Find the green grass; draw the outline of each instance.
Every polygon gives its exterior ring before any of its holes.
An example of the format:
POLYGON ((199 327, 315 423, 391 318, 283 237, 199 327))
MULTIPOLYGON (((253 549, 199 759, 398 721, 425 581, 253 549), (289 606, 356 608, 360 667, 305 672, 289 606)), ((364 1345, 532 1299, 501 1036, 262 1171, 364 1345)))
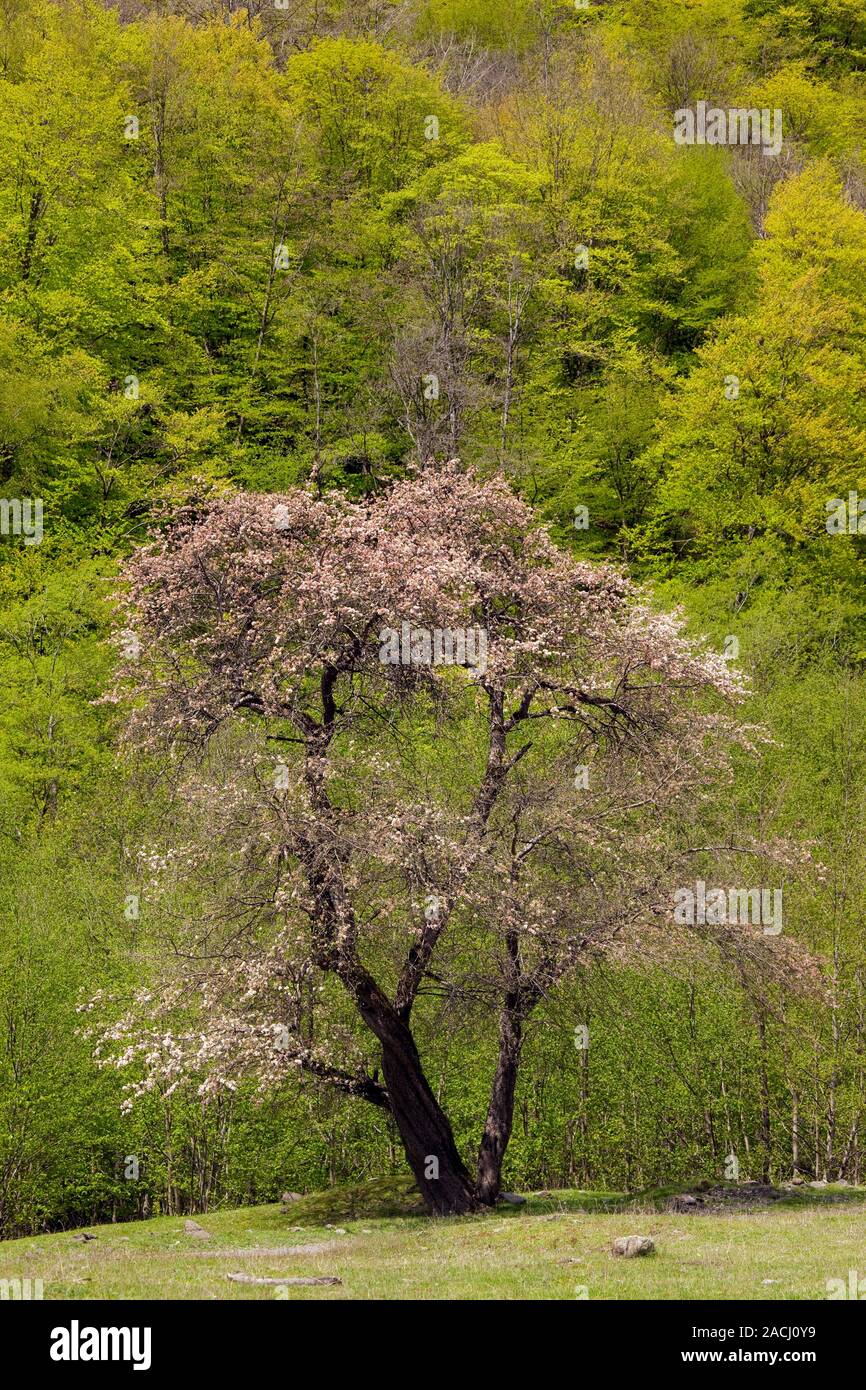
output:
POLYGON ((576 1299, 585 1286, 589 1299, 825 1299, 827 1279, 847 1279, 849 1268, 866 1275, 862 1189, 799 1190, 768 1208, 746 1212, 677 1215, 663 1210, 672 1189, 657 1189, 631 1199, 618 1194, 563 1191, 548 1197, 530 1196, 525 1207, 502 1207, 485 1216, 437 1221, 417 1213, 417 1197, 408 1181, 398 1178, 312 1195, 283 1209, 275 1205, 217 1212, 197 1218, 212 1237, 210 1241, 184 1234, 182 1216, 89 1228, 99 1239, 77 1243, 73 1231, 0 1243, 0 1279, 42 1278, 45 1299, 422 1299, 576 1299), (337 1275, 340 1287, 288 1287, 237 1285, 226 1279, 230 1271, 273 1277, 337 1275), (609 1247, 615 1235, 646 1234, 656 1240, 656 1255, 627 1261, 610 1256, 609 1247), (273 1248, 323 1243, 334 1246, 325 1253, 278 1255, 273 1248))

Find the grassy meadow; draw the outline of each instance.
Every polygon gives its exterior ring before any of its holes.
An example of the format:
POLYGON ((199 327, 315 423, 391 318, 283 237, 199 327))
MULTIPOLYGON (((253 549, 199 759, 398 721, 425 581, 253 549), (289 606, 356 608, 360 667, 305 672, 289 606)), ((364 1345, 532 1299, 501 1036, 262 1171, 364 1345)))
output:
POLYGON ((332 1300, 826 1300, 828 1278, 848 1279, 848 1270, 866 1267, 866 1189, 836 1188, 789 1193, 768 1208, 682 1214, 666 1210, 671 1193, 660 1189, 629 1199, 617 1194, 566 1190, 528 1196, 524 1206, 501 1205, 492 1215, 441 1220, 422 1215, 408 1183, 383 1179, 360 1187, 334 1189, 293 1203, 215 1212, 198 1219, 209 1238, 184 1232, 185 1218, 169 1216, 4 1242, 0 1250, 0 1279, 42 1278, 45 1299, 332 1300), (644 1258, 621 1259, 609 1253, 613 1238, 626 1234, 649 1235, 657 1252, 644 1258), (340 1285, 302 1286, 234 1283, 230 1272, 269 1278, 338 1277, 340 1285), (82 1241, 84 1230, 97 1239, 82 1241))

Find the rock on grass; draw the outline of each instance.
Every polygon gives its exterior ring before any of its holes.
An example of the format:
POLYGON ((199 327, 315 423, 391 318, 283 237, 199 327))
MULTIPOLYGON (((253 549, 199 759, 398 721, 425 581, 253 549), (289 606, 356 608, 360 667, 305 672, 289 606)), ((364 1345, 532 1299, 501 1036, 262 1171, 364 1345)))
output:
POLYGON ((633 1235, 615 1238, 611 1247, 611 1253, 616 1256, 621 1256, 627 1258, 632 1258, 649 1255, 655 1253, 655 1243, 650 1237, 633 1235))

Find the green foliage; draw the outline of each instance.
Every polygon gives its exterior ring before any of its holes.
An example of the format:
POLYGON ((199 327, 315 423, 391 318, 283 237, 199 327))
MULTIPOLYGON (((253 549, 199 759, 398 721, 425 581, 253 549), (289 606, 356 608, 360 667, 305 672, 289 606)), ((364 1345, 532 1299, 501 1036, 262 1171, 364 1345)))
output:
POLYGON ((697 365, 672 396, 659 423, 659 441, 649 453, 660 474, 659 503, 680 543, 704 549, 726 536, 752 537, 773 531, 796 543, 825 531, 826 499, 858 488, 866 447, 866 415, 859 387, 866 365, 861 296, 856 281, 866 248, 866 215, 846 203, 838 184, 826 167, 819 165, 779 186, 765 221, 767 237, 756 250, 760 290, 748 311, 724 319, 710 343, 697 350, 697 365))
POLYGON ((744 14, 747 19, 754 17, 762 21, 764 33, 775 41, 777 50, 806 60, 811 66, 836 70, 862 70, 866 63, 866 6, 862 0, 745 0, 744 14))

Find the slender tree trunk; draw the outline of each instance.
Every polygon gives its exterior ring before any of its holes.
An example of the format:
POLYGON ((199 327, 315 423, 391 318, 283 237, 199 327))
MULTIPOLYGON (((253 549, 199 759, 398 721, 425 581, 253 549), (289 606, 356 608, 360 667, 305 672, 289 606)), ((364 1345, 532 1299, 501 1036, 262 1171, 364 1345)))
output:
POLYGON ((512 1132, 516 1086, 523 1039, 522 1022, 518 996, 509 995, 506 999, 500 1019, 499 1054, 484 1131, 481 1141, 477 1163, 477 1190, 480 1200, 487 1205, 494 1205, 501 1188, 501 1173, 504 1156, 512 1132))
POLYGON ((505 456, 514 378, 514 361, 517 336, 517 328, 513 324, 509 329, 506 352, 506 371, 500 429, 500 459, 504 462, 505 456))
POLYGON ((834 993, 834 1002, 831 1008, 832 1064, 828 1084, 829 1094, 827 1112, 827 1124, 825 1168, 828 1180, 832 1180, 836 1161, 837 1127, 837 1093, 841 1081, 840 1052, 841 1028, 837 1004, 840 960, 838 925, 838 918, 834 925, 833 968, 832 981, 834 993))
POLYGON ((758 1015, 758 1032, 760 1044, 760 1083, 761 1105, 761 1141, 763 1154, 762 1161, 762 1180, 767 1184, 770 1180, 771 1154, 771 1125, 770 1094, 767 1057, 766 1019, 762 1008, 758 1015))
POLYGON ((541 997, 541 991, 537 983, 529 983, 523 972, 519 937, 514 931, 506 935, 508 986, 500 1013, 499 1051, 485 1126, 478 1154, 476 1189, 480 1200, 486 1205, 494 1205, 501 1189, 501 1174, 504 1155, 512 1133, 516 1088, 524 1035, 525 1021, 541 997))
POLYGON ((31 193, 29 208, 29 213, 24 246, 22 253, 20 274, 23 281, 29 280, 31 274, 33 253, 35 246, 39 220, 44 209, 44 197, 42 189, 37 187, 31 193))
POLYGON ((168 183, 165 156, 165 140, 167 117, 167 100, 165 90, 159 94, 154 113, 154 177, 159 209, 159 229, 161 246, 164 256, 169 254, 169 243, 167 193, 168 183))

